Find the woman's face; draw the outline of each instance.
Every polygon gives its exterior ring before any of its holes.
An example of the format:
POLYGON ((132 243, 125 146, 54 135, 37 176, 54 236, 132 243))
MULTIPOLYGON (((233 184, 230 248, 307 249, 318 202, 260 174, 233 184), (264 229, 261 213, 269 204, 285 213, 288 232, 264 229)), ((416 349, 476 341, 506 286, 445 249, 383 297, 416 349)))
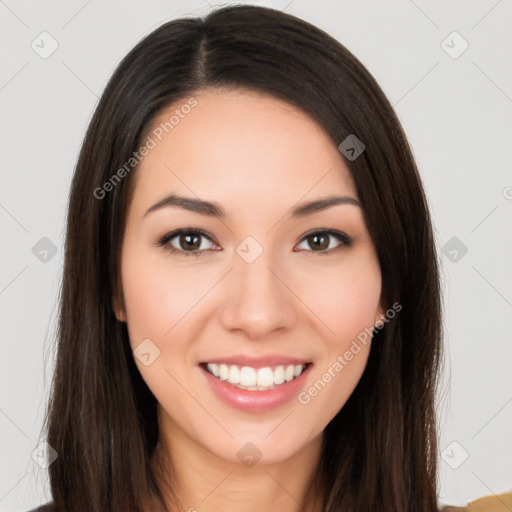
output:
POLYGON ((122 248, 121 277, 124 302, 114 300, 117 317, 126 322, 138 370, 158 401, 160 418, 167 431, 223 459, 238 462, 261 457, 260 463, 280 462, 319 440, 324 428, 346 402, 361 377, 371 347, 357 338, 381 319, 381 272, 351 177, 339 151, 319 125, 300 110, 271 97, 247 91, 210 91, 195 95, 196 107, 180 109, 187 99, 170 107, 154 121, 153 144, 137 171, 133 200, 129 206, 122 248), (305 207, 308 203, 335 197, 349 198, 327 206, 305 207), (181 113, 169 129, 161 129, 177 108, 181 113))

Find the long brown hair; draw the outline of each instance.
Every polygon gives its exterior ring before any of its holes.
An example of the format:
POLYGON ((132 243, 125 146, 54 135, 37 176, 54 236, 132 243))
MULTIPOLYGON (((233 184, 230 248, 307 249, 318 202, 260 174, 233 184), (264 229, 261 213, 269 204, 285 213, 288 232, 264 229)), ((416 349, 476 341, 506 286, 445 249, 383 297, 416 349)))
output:
POLYGON ((56 512, 114 512, 141 511, 149 499, 164 505, 150 461, 158 441, 157 402, 135 366, 125 323, 117 322, 112 309, 112 297, 119 294, 119 260, 129 189, 137 167, 114 180, 113 175, 126 164, 141 145, 156 115, 168 106, 207 88, 244 88, 260 91, 298 106, 322 125, 337 146, 352 133, 365 144, 365 150, 356 160, 346 159, 362 204, 366 222, 380 261, 385 305, 400 303, 402 311, 375 333, 366 369, 350 398, 325 429, 320 473, 325 484, 324 509, 328 511, 416 512, 437 511, 437 437, 435 403, 442 352, 440 291, 437 256, 428 206, 414 159, 399 121, 379 85, 360 62, 338 41, 305 21, 273 9, 253 6, 230 6, 213 11, 204 18, 184 18, 167 22, 140 41, 124 58, 109 81, 90 122, 77 162, 70 193, 59 317, 56 365, 44 428, 48 428, 48 442, 60 456, 48 469, 56 512))

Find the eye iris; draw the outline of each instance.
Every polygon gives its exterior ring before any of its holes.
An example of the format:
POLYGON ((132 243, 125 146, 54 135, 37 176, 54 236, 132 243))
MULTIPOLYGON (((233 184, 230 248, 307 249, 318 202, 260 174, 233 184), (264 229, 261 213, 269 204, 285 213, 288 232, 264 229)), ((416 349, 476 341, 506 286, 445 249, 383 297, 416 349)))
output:
POLYGON ((324 249, 328 248, 329 244, 329 236, 315 234, 308 237, 308 240, 312 248, 317 248, 321 250, 324 249), (318 241, 323 239, 323 243, 318 241))
POLYGON ((200 246, 200 239, 199 235, 191 234, 184 234, 180 236, 180 245, 185 248, 192 249, 198 249, 200 246), (190 244, 191 239, 195 241, 190 244))

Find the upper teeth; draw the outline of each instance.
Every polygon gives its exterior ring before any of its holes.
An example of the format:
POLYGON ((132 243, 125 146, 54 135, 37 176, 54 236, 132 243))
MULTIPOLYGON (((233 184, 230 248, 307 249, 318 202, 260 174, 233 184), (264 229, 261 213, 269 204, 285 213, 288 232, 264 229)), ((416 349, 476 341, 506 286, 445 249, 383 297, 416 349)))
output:
POLYGON ((306 365, 290 365, 286 366, 282 365, 275 367, 265 367, 258 369, 246 366, 241 367, 234 365, 208 363, 207 368, 213 375, 221 380, 226 380, 230 383, 245 386, 265 386, 265 387, 282 384, 285 380, 288 382, 301 374, 306 365))

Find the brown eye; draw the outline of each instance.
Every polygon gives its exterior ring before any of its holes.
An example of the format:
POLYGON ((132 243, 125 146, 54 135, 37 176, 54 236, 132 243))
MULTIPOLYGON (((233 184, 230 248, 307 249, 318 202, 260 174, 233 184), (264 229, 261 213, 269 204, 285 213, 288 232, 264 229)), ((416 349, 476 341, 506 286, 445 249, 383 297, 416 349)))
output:
MULTIPOLYGON (((323 255, 330 254, 351 246, 353 241, 349 236, 342 232, 334 230, 318 230, 305 236, 302 240, 301 244, 306 244, 311 250, 307 252, 314 252, 323 255), (337 245, 331 243, 334 238, 340 243, 337 245)), ((308 247, 302 247, 302 249, 307 248, 308 247)))
POLYGON ((307 240, 310 246, 310 247, 315 248, 320 250, 324 250, 328 248, 330 243, 330 236, 328 235, 323 234, 319 235, 318 234, 314 234, 307 237, 307 240))
POLYGON ((186 256, 199 256, 212 248, 208 247, 208 243, 214 245, 211 237, 199 230, 185 229, 179 229, 165 235, 155 244, 158 246, 163 246, 172 253, 179 253, 186 256))
POLYGON ((195 250, 199 249, 201 242, 201 235, 191 234, 183 234, 178 237, 179 244, 182 248, 188 249, 195 250))

